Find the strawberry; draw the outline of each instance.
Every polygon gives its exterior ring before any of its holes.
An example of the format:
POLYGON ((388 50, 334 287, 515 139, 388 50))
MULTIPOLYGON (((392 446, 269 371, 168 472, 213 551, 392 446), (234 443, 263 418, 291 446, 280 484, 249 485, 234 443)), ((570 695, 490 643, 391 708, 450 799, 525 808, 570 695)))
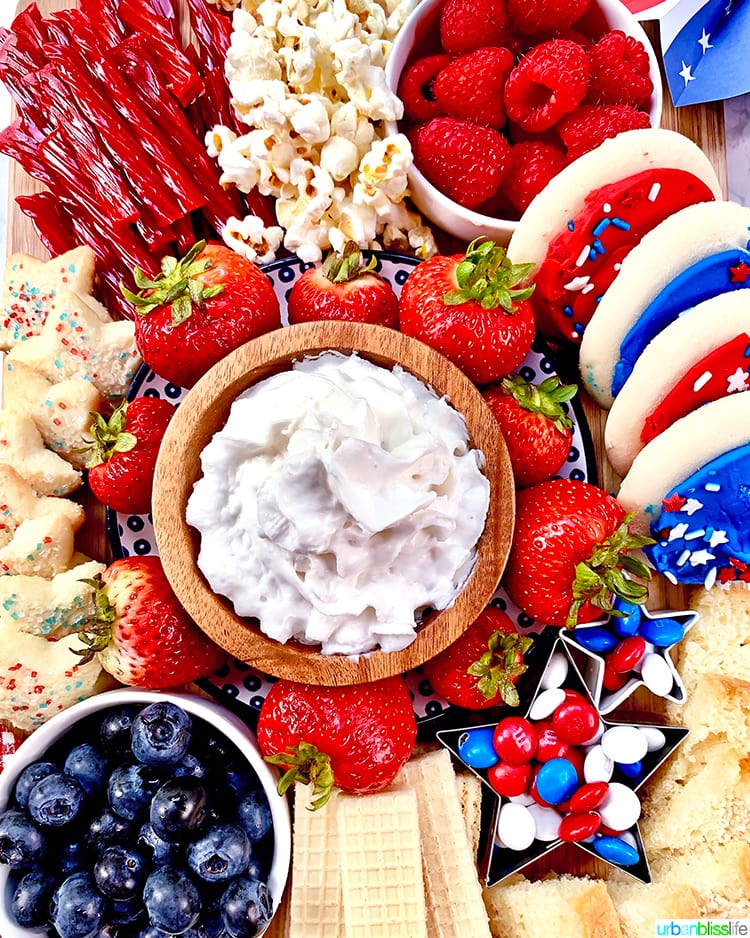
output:
POLYGON ((188 389, 213 365, 228 353, 251 339, 280 326, 279 304, 270 280, 256 265, 222 245, 201 242, 195 244, 181 260, 171 257, 162 258, 161 273, 151 280, 135 267, 134 278, 139 291, 135 294, 121 285, 122 294, 134 305, 136 313, 136 344, 146 364, 167 381, 188 389))
POLYGON ((87 463, 89 469, 88 480, 91 490, 98 500, 115 511, 130 514, 144 514, 150 511, 153 477, 160 444, 174 411, 174 406, 164 399, 143 396, 129 403, 123 402, 108 419, 97 413, 90 432, 93 439, 87 463))
POLYGON ((416 738, 416 722, 410 695, 402 678, 397 676, 365 684, 325 687, 280 680, 272 687, 261 708, 257 731, 258 744, 267 761, 283 768, 286 772, 278 784, 281 795, 295 782, 314 783, 315 809, 326 803, 334 786, 351 793, 365 793, 379 790, 390 784, 411 754, 416 738))
POLYGON ((519 488, 537 484, 550 478, 559 471, 569 455, 572 442, 572 421, 561 406, 577 393, 577 385, 564 385, 557 376, 548 377, 539 385, 531 384, 518 375, 514 374, 504 378, 500 385, 485 388, 483 395, 502 430, 509 452, 516 484, 519 488))
POLYGON ((520 491, 517 495, 514 539, 503 581, 510 598, 530 616, 548 625, 571 628, 599 617, 604 612, 618 614, 613 608, 612 593, 632 603, 644 603, 647 593, 647 586, 625 577, 629 574, 647 580, 651 577, 649 567, 630 552, 653 542, 651 538, 630 533, 628 525, 631 519, 616 499, 592 484, 564 479, 554 479, 520 491))
POLYGON ((360 250, 354 242, 346 242, 342 254, 331 252, 322 264, 308 269, 296 280, 289 293, 287 301, 289 324, 322 320, 343 320, 378 324, 384 326, 395 327, 398 319, 398 299, 389 283, 373 270, 376 264, 375 256, 366 266, 360 264, 360 250))
POLYGON ((484 46, 501 46, 505 42, 507 18, 505 0, 445 0, 441 11, 439 28, 441 43, 444 51, 453 55, 466 53, 484 46))
POLYGON ((82 657, 84 664, 97 655, 101 666, 123 684, 156 689, 170 688, 192 682, 217 669, 225 660, 226 654, 201 632, 179 603, 166 578, 159 558, 155 556, 131 556, 115 561, 98 578, 87 582, 96 588, 97 619, 78 635, 88 647, 82 657))
POLYGON ((489 241, 476 240, 470 244, 465 255, 437 255, 420 263, 409 275, 400 295, 399 322, 401 331, 426 343, 450 359, 476 384, 486 384, 498 380, 512 371, 526 358, 534 337, 534 316, 528 299, 534 286, 517 286, 534 265, 512 265, 502 248, 489 241))
POLYGON ((419 127, 416 134, 414 154, 415 164, 432 184, 451 199, 467 208, 475 208, 496 193, 510 165, 511 148, 506 139, 495 129, 452 117, 438 117, 419 127))
POLYGON ((434 97, 444 113, 455 118, 460 118, 499 129, 505 124, 506 116, 503 101, 503 91, 506 80, 514 64, 514 57, 508 49, 499 47, 484 47, 454 59, 437 74, 433 86, 434 97))
POLYGON ((456 642, 424 664, 424 671, 434 691, 451 704, 469 709, 481 709, 504 704, 516 707, 521 703, 515 685, 518 679, 527 669, 524 656, 534 642, 531 638, 519 636, 512 620, 499 609, 492 606, 485 609, 456 642))

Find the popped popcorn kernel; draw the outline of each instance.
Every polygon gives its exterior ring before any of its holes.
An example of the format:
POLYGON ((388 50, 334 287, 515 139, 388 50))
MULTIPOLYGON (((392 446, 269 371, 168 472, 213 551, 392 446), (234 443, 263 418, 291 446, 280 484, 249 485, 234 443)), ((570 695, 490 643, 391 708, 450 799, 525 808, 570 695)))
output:
POLYGON ((249 260, 258 264, 266 263, 274 259, 275 255, 283 240, 284 232, 280 227, 266 227, 260 217, 249 215, 241 219, 233 217, 228 219, 227 223, 222 232, 222 237, 226 245, 249 260))

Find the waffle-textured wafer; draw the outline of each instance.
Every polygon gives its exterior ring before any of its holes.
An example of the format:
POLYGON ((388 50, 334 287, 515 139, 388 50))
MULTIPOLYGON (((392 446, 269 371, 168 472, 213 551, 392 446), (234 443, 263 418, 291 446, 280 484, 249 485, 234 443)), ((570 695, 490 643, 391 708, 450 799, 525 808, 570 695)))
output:
MULTIPOLYGON (((346 938, 428 938, 416 794, 413 790, 399 788, 361 796, 341 795, 337 807, 341 862, 343 907, 346 938)), ((469 929, 462 934, 476 938, 469 929)))
POLYGON ((482 781, 472 772, 464 770, 456 772, 456 788, 473 857, 476 858, 478 854, 481 824, 482 781))
POLYGON ((339 793, 334 792, 327 804, 315 811, 309 810, 308 806, 312 799, 312 786, 297 784, 295 788, 292 871, 289 905, 289 938, 344 938, 344 934, 337 812, 339 793))
POLYGON ((487 915, 482 900, 482 893, 457 793, 455 776, 447 749, 425 754, 407 762, 402 774, 405 784, 415 792, 417 797, 426 897, 428 933, 435 938, 489 938, 490 932, 487 915))

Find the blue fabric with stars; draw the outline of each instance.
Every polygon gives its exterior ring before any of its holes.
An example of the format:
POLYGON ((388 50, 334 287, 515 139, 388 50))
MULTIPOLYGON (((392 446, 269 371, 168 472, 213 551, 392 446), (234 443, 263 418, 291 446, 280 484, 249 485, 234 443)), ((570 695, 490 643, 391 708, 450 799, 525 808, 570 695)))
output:
POLYGON ((658 541, 645 551, 656 569, 675 582, 712 584, 720 570, 733 568, 732 558, 750 566, 750 525, 746 524, 750 512, 750 444, 744 444, 715 458, 669 492, 665 502, 677 496, 687 500, 678 510, 662 510, 651 526, 652 534, 658 541))

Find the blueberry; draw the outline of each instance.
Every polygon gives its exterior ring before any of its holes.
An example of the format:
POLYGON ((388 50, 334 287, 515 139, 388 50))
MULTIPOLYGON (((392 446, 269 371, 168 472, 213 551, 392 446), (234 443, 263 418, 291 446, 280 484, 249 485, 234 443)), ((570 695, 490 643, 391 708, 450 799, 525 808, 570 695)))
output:
POLYGON ((138 895, 149 871, 149 866, 145 857, 132 847, 114 845, 105 849, 98 857, 93 869, 95 883, 100 891, 110 899, 122 901, 130 899, 138 895))
POLYGON ((174 765, 181 761, 187 753, 192 737, 191 730, 192 724, 189 716, 183 709, 167 701, 152 704, 143 709, 133 722, 131 734, 131 748, 136 758, 145 764, 157 766, 174 765))
POLYGON ((66 876, 83 869, 90 865, 90 858, 88 850, 85 844, 81 841, 67 842, 63 845, 58 858, 62 873, 66 876))
POLYGON ((201 908, 200 896, 196 887, 184 871, 172 866, 165 865, 159 867, 148 876, 143 892, 143 899, 151 924, 172 935, 181 934, 191 928, 197 922, 201 908))
POLYGON ((225 881, 241 875, 246 871, 250 859, 251 849, 248 837, 241 828, 231 825, 215 825, 210 827, 204 836, 188 845, 186 854, 189 869, 202 880, 209 882, 225 881))
POLYGON ((254 938, 272 917, 272 902, 270 893, 265 883, 240 876, 228 886, 221 899, 222 916, 226 930, 232 938, 254 938))
POLYGON ((84 836, 85 841, 88 847, 98 852, 107 846, 114 844, 123 844, 129 842, 133 837, 135 826, 132 820, 121 817, 108 808, 104 808, 91 819, 88 830, 84 836))
POLYGON ((192 751, 209 766, 217 768, 223 773, 225 768, 235 757, 236 750, 226 738, 214 732, 205 725, 199 725, 194 729, 192 751))
POLYGON ((114 925, 129 925, 138 923, 142 919, 146 920, 141 896, 138 895, 128 900, 111 900, 108 916, 109 922, 114 925))
POLYGON ((56 879, 49 871, 35 870, 25 874, 18 882, 13 893, 11 905, 11 912, 14 919, 20 926, 28 928, 36 928, 46 925, 49 920, 49 904, 56 885, 56 879))
POLYGON ((86 872, 79 872, 67 877, 53 894, 50 909, 53 923, 61 938, 93 938, 104 923, 107 909, 107 900, 98 892, 91 874, 86 872))
POLYGON ((187 753, 183 759, 175 766, 173 773, 174 777, 191 776, 203 780, 207 779, 208 775, 208 769, 206 764, 190 753, 187 753))
POLYGON ((60 827, 74 821, 81 813, 85 798, 85 791, 77 779, 59 772, 55 772, 46 776, 37 782, 29 794, 28 811, 35 822, 43 826, 60 827))
POLYGON ((200 780, 190 776, 186 776, 167 781, 155 794, 150 804, 149 819, 156 834, 163 839, 172 842, 177 842, 188 839, 201 828, 206 818, 206 791, 200 780))
POLYGON ((30 792, 37 782, 46 776, 59 771, 58 767, 50 762, 35 762, 25 767, 20 774, 16 782, 14 792, 17 803, 22 807, 27 807, 30 792))
POLYGON ((47 840, 44 834, 23 811, 12 809, 0 814, 0 863, 5 864, 14 869, 25 869, 39 864, 42 860, 47 849, 47 840))
POLYGON ((111 808, 119 816, 132 820, 146 811, 154 795, 164 781, 163 775, 152 767, 140 764, 129 764, 125 763, 114 769, 110 776, 108 787, 108 797, 111 808))
POLYGON ((99 730, 99 739, 103 751, 114 757, 126 755, 130 752, 131 736, 131 730, 133 721, 141 709, 138 705, 128 704, 109 711, 103 718, 99 730))
POLYGON ((237 818, 239 823, 245 831, 252 845, 258 842, 271 830, 272 820, 271 813, 267 798, 262 789, 254 789, 242 797, 239 802, 237 812, 237 818))
POLYGON ((71 750, 64 764, 64 772, 76 778, 89 796, 94 796, 104 791, 106 787, 108 762, 102 753, 89 743, 82 743, 71 750))
POLYGON ((245 875, 250 879, 267 880, 267 873, 266 864, 254 853, 252 852, 245 875))
POLYGON ((181 847, 177 844, 165 840, 156 834, 151 824, 147 822, 141 826, 137 842, 138 847, 150 857, 153 866, 178 863, 182 854, 181 847))

